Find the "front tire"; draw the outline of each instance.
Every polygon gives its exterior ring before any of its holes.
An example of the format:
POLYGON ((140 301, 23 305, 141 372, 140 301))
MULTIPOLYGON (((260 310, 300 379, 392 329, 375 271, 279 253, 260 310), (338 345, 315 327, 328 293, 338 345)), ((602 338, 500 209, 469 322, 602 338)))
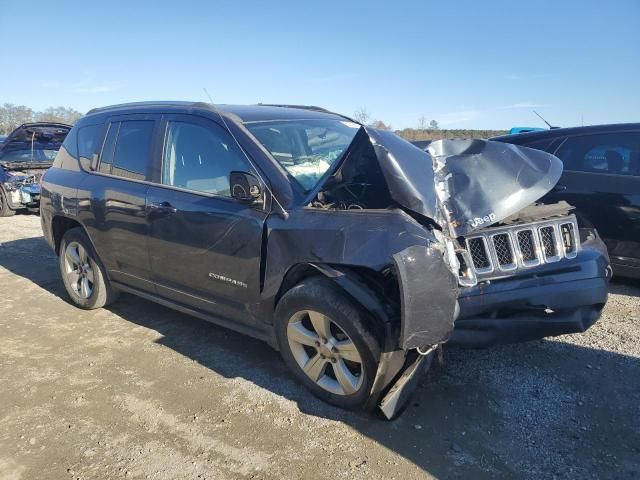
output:
POLYGON ((329 403, 345 409, 361 409, 367 403, 376 374, 380 355, 379 343, 372 333, 366 313, 345 293, 336 287, 330 280, 323 277, 312 277, 304 280, 286 293, 278 303, 275 313, 275 323, 276 335, 282 357, 298 381, 302 383, 317 397, 329 403))
POLYGON ((111 286, 105 271, 86 234, 82 228, 73 228, 65 232, 61 241, 59 255, 59 266, 65 288, 73 304, 80 308, 90 310, 104 307, 117 299, 117 292, 111 286))
POLYGON ((0 187, 0 217, 9 217, 15 215, 16 212, 10 208, 7 197, 6 192, 0 187))

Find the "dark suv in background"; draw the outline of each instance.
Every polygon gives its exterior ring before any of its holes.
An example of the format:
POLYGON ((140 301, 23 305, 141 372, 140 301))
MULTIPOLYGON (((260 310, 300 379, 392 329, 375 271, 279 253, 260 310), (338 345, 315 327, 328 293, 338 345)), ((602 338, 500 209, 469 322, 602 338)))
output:
POLYGON ((640 124, 613 124, 548 130, 493 138, 495 140, 542 150, 556 155, 564 163, 564 172, 557 185, 543 200, 549 202, 564 200, 575 206, 579 223, 583 226, 596 229, 606 244, 615 275, 640 278, 640 124))
POLYGON ((100 308, 115 300, 119 292, 129 292, 267 341, 278 349, 296 377, 317 396, 343 408, 380 408, 389 419, 398 414, 438 347, 448 340, 479 346, 501 341, 518 341, 586 330, 598 317, 607 297, 608 261, 604 247, 594 232, 579 229, 568 205, 534 203, 555 185, 563 168, 556 157, 540 151, 486 141, 434 142, 424 152, 390 132, 368 128, 346 117, 314 107, 260 105, 241 106, 178 102, 122 105, 92 110, 74 126, 42 183, 41 219, 44 236, 58 255, 62 279, 73 304, 85 309, 100 308))

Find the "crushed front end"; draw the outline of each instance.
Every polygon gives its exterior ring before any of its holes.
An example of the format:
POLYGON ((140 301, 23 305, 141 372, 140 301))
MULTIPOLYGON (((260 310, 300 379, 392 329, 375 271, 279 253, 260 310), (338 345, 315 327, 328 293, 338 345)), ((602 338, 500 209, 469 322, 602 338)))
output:
MULTIPOLYGON (((611 271, 605 246, 594 230, 580 229, 569 204, 546 205, 535 203, 555 186, 562 172, 562 163, 553 155, 526 148, 499 145, 496 141, 470 140, 466 141, 439 141, 431 143, 422 162, 417 155, 377 157, 384 161, 382 168, 394 200, 407 209, 432 220, 441 227, 443 243, 454 245, 456 259, 447 261, 449 266, 457 267, 459 289, 453 330, 447 343, 470 347, 484 347, 499 343, 510 343, 585 331, 598 319, 606 301, 611 271)), ((420 368, 420 359, 409 354, 400 375, 381 402, 380 407, 388 418, 395 415, 396 405, 403 405, 420 368), (408 358, 417 358, 413 364, 408 358)), ((427 287, 416 272, 401 277, 415 287, 410 296, 417 299, 427 287)), ((429 365, 439 344, 427 349, 417 349, 418 354, 425 353, 424 365, 429 365)), ((430 312, 426 307, 422 316, 428 318, 430 312)))
POLYGON ((500 343, 512 343, 565 334, 584 332, 598 319, 607 299, 608 283, 611 277, 611 270, 605 246, 595 230, 579 229, 575 216, 567 213, 570 207, 565 204, 554 209, 542 205, 529 208, 534 217, 482 230, 465 237, 462 254, 465 264, 460 282, 468 286, 461 288, 459 296, 460 313, 449 343, 466 347, 480 348, 500 343))
POLYGON ((40 200, 40 180, 45 170, 6 170, 2 184, 9 207, 13 210, 24 208, 31 209, 38 209, 40 200))

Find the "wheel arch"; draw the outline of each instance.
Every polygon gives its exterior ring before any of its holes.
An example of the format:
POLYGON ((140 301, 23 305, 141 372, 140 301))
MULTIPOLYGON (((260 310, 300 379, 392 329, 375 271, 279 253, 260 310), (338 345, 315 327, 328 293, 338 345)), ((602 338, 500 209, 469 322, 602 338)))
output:
MULTIPOLYGON (((384 279, 383 274, 369 268, 319 263, 301 263, 293 266, 288 270, 284 277, 274 303, 274 311, 279 301, 286 292, 306 278, 314 276, 323 276, 331 281, 338 288, 345 293, 362 308, 369 313, 373 321, 373 332, 378 339, 383 351, 391 351, 397 344, 400 321, 399 312, 394 311, 394 307, 371 287, 384 279)), ((395 278, 395 285, 399 290, 399 284, 395 278)))
POLYGON ((60 255, 60 247, 62 239, 65 233, 72 228, 82 228, 89 239, 91 241, 86 229, 82 224, 75 219, 61 215, 56 215, 51 219, 52 236, 54 251, 56 255, 60 255))

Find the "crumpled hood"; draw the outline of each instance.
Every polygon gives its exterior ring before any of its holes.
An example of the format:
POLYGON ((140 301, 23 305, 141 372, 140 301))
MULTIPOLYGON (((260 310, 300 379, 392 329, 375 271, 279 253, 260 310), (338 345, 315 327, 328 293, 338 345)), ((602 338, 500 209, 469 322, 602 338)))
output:
POLYGON ((496 223, 528 206, 549 192, 556 184, 562 174, 562 163, 558 158, 546 152, 504 143, 484 140, 441 140, 432 142, 424 152, 391 132, 366 128, 393 199, 404 207, 433 220, 454 237, 463 236, 496 223))

